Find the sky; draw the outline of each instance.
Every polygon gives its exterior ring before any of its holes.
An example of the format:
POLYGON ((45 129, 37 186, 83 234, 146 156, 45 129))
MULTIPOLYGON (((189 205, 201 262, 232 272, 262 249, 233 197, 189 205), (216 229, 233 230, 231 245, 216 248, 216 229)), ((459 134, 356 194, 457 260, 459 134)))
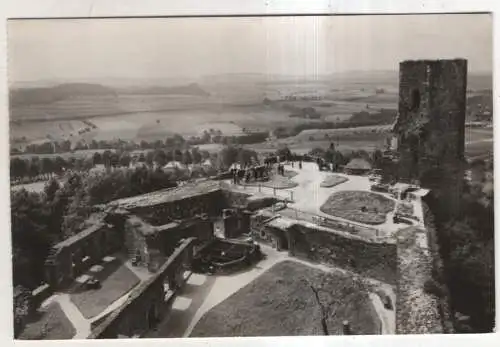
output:
POLYGON ((319 17, 242 17, 71 19, 15 20, 8 22, 8 70, 10 83, 46 80, 68 80, 122 78, 128 79, 189 78, 228 73, 251 73, 315 77, 327 74, 352 71, 397 70, 399 62, 406 59, 467 58, 470 72, 491 72, 493 58, 492 35, 492 18, 486 14, 451 14, 446 15, 327 16, 319 17))

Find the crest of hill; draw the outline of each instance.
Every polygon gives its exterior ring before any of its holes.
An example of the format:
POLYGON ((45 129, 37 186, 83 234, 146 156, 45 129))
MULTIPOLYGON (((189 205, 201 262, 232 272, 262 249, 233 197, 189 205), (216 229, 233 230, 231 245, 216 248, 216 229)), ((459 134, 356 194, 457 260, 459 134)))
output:
POLYGON ((123 92, 128 93, 146 95, 150 94, 163 95, 180 95, 203 96, 209 96, 210 94, 203 89, 196 83, 190 83, 192 84, 177 86, 158 86, 138 88, 133 88, 123 92))
POLYGON ((10 92, 10 106, 12 107, 26 105, 48 104, 76 97, 87 96, 91 96, 116 95, 116 92, 112 89, 99 84, 79 83, 66 83, 51 87, 25 88, 12 89, 10 92))

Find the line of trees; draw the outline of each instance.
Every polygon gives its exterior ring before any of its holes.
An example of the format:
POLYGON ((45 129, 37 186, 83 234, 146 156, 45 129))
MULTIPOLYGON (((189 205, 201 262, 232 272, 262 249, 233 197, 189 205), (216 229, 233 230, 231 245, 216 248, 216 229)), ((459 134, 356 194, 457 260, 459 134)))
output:
POLYGON ((101 140, 99 141, 93 140, 89 142, 77 141, 74 145, 70 140, 56 141, 48 140, 47 142, 36 144, 28 144, 23 152, 15 147, 11 148, 11 155, 22 154, 47 154, 66 153, 78 150, 106 150, 129 151, 139 150, 170 149, 178 148, 182 150, 194 146, 213 143, 228 145, 235 145, 252 144, 264 142, 269 135, 267 131, 247 133, 243 135, 238 135, 226 136, 220 130, 212 129, 205 130, 201 136, 193 136, 186 138, 178 134, 171 135, 164 140, 147 141, 143 140, 139 142, 120 140, 120 139, 111 141, 101 140))
POLYGON ((92 155, 78 158, 72 157, 66 159, 60 156, 52 157, 45 157, 33 156, 29 159, 25 159, 18 157, 12 157, 10 161, 10 170, 11 182, 18 183, 29 181, 35 181, 41 179, 46 180, 69 171, 87 172, 97 165, 102 165, 106 168, 130 167, 131 164, 142 163, 150 167, 163 167, 168 163, 174 161, 179 162, 184 165, 196 165, 201 164, 208 159, 217 170, 227 170, 233 163, 238 162, 246 165, 257 159, 257 153, 251 150, 245 149, 240 146, 227 145, 218 153, 213 153, 194 147, 190 149, 156 149, 136 154, 126 151, 115 151, 107 150, 103 152, 96 152, 92 155))
POLYGON ((335 146, 332 142, 329 147, 325 149, 326 148, 317 147, 313 149, 309 152, 309 155, 316 158, 321 158, 327 163, 333 165, 333 169, 334 171, 338 170, 340 166, 344 166, 345 165, 355 158, 360 158, 365 160, 371 164, 373 168, 380 168, 383 164, 383 153, 380 149, 376 149, 370 153, 364 150, 355 150, 348 152, 341 152, 335 148, 335 146))
POLYGON ((146 193, 157 190, 176 186, 177 177, 175 172, 166 172, 144 166, 129 170, 118 170, 91 174, 87 173, 72 172, 64 177, 62 185, 57 179, 52 179, 46 183, 43 193, 31 192, 24 189, 11 192, 11 225, 13 256, 13 267, 14 285, 21 285, 32 290, 43 282, 43 266, 49 250, 52 245, 74 235, 85 227, 85 222, 92 213, 92 206, 117 199, 146 193))
MULTIPOLYGON (((51 178, 46 184, 42 193, 30 192, 24 189, 11 191, 11 212, 14 277, 14 285, 21 285, 32 290, 43 281, 43 264, 50 248, 54 244, 77 233, 85 227, 94 205, 103 204, 116 199, 143 194, 157 190, 176 186, 178 181, 190 178, 183 172, 179 170, 165 170, 148 165, 143 165, 133 169, 123 170, 110 170, 90 173, 86 172, 68 171, 59 178, 51 178)), ((211 155, 219 170, 226 170, 234 163, 238 162, 244 165, 252 164, 258 160, 256 152, 239 147, 227 146, 220 153, 211 155)), ((193 157, 198 161, 202 154, 193 149, 189 155, 193 157)), ((201 176, 209 174, 205 171, 200 173, 201 176)), ((151 151, 157 155, 162 155, 151 151)))

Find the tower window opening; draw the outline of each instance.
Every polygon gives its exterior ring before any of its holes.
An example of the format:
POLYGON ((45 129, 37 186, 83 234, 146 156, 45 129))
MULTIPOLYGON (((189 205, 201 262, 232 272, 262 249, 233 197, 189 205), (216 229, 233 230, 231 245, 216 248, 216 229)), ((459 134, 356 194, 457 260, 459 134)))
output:
POLYGON ((420 91, 417 89, 413 89, 411 93, 410 106, 410 110, 413 111, 417 110, 420 106, 421 98, 420 91))

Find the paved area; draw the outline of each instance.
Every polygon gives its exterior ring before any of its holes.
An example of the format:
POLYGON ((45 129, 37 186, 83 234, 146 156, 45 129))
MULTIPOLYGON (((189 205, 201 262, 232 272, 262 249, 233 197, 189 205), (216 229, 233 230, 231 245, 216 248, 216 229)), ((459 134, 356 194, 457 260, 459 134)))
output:
MULTIPOLYGON (((323 213, 320 208, 334 192, 354 190, 371 192, 370 188, 372 183, 369 180, 367 176, 358 176, 339 173, 320 171, 316 163, 304 162, 301 170, 295 164, 293 168, 290 164, 285 164, 285 169, 297 172, 297 175, 290 179, 298 183, 297 187, 288 189, 276 190, 276 195, 287 198, 292 197, 293 202, 287 205, 292 210, 296 210, 328 218, 377 230, 380 237, 388 237, 394 235, 395 232, 408 226, 406 225, 393 223, 393 217, 395 209, 387 215, 386 222, 376 226, 355 222, 323 213), (334 174, 348 178, 348 181, 333 187, 321 187, 320 185, 326 177, 334 174)), ((273 189, 262 187, 246 187, 245 191, 251 193, 273 195, 274 193, 273 189)), ((380 194, 392 200, 396 201, 391 195, 382 193, 374 193, 380 194)), ((295 213, 290 214, 286 211, 282 213, 293 218, 295 213)), ((298 219, 306 219, 298 213, 298 219)))

